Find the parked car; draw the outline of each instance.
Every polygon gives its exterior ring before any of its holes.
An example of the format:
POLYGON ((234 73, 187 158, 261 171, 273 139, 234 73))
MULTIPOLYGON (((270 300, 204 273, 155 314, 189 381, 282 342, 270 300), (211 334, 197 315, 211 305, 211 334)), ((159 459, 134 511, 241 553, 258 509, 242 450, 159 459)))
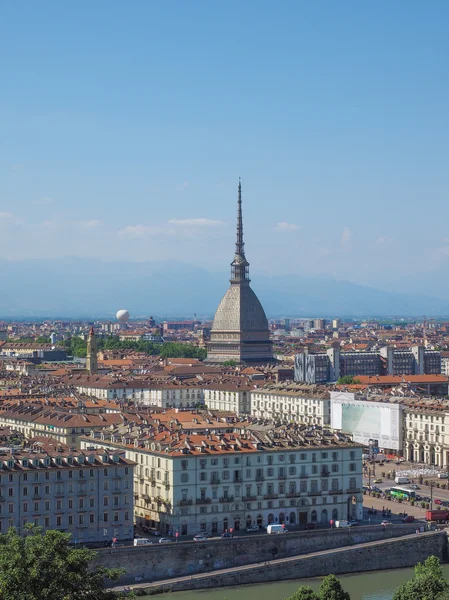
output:
POLYGON ((159 543, 170 543, 171 541, 170 539, 165 537, 161 537, 159 540, 159 543))
POLYGON ((408 515, 402 519, 402 522, 407 523, 409 523, 414 522, 415 518, 414 516, 410 515, 408 515))
POLYGON ((349 524, 352 526, 358 525, 358 521, 355 519, 351 519, 350 521, 349 519, 349 524))
POLYGON ((374 479, 373 483, 381 483, 383 482, 382 478, 378 478, 374 479))
POLYGON ((438 473, 437 477, 440 479, 448 479, 449 475, 447 472, 440 472, 442 473, 438 473))
POLYGON ((318 528, 318 527, 317 523, 308 523, 305 528, 308 530, 314 530, 318 528))
POLYGON ((438 505, 441 505, 442 504, 442 500, 438 499, 433 500, 434 503, 438 505))
POLYGON ((252 525, 246 528, 246 532, 250 533, 253 532, 258 532, 259 530, 259 526, 257 525, 252 525))
POLYGON ((230 533, 229 532, 225 532, 221 534, 221 538, 230 538, 232 537, 230 533))
POLYGON ((421 488, 416 484, 414 483, 411 484, 410 484, 407 486, 411 489, 417 490, 421 488))
POLYGON ((208 539, 205 535, 201 534, 199 534, 194 536, 193 540, 197 542, 203 542, 208 540, 208 539))
POLYGON ((394 524, 393 523, 389 521, 385 520, 384 519, 381 523, 381 525, 385 526, 390 525, 394 524))

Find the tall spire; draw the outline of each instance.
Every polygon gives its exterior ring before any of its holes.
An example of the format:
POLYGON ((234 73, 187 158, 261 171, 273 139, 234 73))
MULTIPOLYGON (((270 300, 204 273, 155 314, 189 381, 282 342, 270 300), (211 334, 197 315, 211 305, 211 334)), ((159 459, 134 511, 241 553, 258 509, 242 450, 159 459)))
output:
POLYGON ((244 281, 249 281, 249 264, 246 259, 244 250, 243 233, 242 204, 241 185, 241 181, 239 177, 238 194, 238 203, 237 220, 236 241, 235 256, 231 266, 231 282, 236 283, 244 281))
POLYGON ((236 248, 235 255, 244 257, 243 227, 242 212, 241 182, 239 177, 238 192, 238 202, 237 225, 236 248))

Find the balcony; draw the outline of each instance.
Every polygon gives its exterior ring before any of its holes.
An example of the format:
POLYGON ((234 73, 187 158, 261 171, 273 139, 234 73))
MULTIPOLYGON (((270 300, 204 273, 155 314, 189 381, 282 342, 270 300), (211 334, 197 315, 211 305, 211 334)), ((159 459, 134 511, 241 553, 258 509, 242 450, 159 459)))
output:
POLYGON ((118 475, 113 475, 112 479, 115 480, 121 480, 122 478, 122 476, 118 475))
POLYGON ((278 498, 278 494, 266 494, 262 497, 267 500, 276 499, 278 498))
POLYGON ((320 477, 328 477, 330 476, 330 472, 326 471, 322 471, 320 475, 320 477))
POLYGON ((279 474, 277 478, 280 480, 285 480, 287 479, 287 475, 285 474, 281 474, 283 475, 279 474))
POLYGON ((255 480, 258 481, 264 481, 265 477, 262 475, 256 475, 255 480))
POLYGON ((293 492, 288 492, 286 495, 287 498, 291 498, 300 497, 301 495, 302 494, 298 491, 291 491, 293 492))
POLYGON ((328 495, 341 495, 343 494, 343 490, 341 489, 339 490, 329 490, 328 495))
POLYGON ((256 501, 257 500, 257 496, 243 496, 242 499, 243 503, 244 502, 256 501))
POLYGON ((233 502, 234 500, 234 496, 223 496, 219 498, 219 501, 222 503, 226 503, 233 502))
POLYGON ((186 499, 184 500, 179 500, 177 504, 179 505, 177 506, 189 506, 193 504, 193 500, 191 499, 186 499))
POLYGON ((359 493, 361 492, 360 488, 348 488, 346 491, 347 494, 354 494, 359 493))
POLYGON ((308 478, 308 474, 302 473, 299 476, 300 479, 303 479, 308 478))
POLYGON ((205 504, 209 504, 213 501, 212 500, 211 498, 198 498, 200 499, 196 499, 196 504, 199 505, 205 504))
POLYGON ((216 485, 220 484, 221 481, 220 478, 216 477, 215 478, 211 478, 211 482, 210 480, 211 485, 216 485))
POLYGON ((234 483, 241 483, 243 482, 243 478, 239 477, 234 477, 233 482, 234 483))
POLYGON ((308 495, 311 496, 321 496, 323 492, 315 490, 317 491, 310 491, 308 495))

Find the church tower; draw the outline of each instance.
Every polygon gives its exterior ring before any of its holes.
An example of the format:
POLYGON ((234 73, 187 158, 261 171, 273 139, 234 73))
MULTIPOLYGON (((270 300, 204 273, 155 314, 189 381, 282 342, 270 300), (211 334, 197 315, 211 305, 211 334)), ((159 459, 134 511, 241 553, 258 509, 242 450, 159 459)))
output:
POLYGON ((91 327, 87 342, 87 352, 86 369, 90 375, 97 373, 98 369, 97 354, 97 343, 93 327, 91 327))
POLYGON ((222 363, 232 360, 239 364, 266 364, 273 361, 272 346, 269 335, 268 322, 261 303, 250 286, 249 271, 249 263, 246 258, 244 248, 243 231, 241 181, 239 181, 238 192, 237 224, 235 254, 231 266, 231 273, 230 286, 220 303, 215 315, 208 345, 207 363, 222 363))

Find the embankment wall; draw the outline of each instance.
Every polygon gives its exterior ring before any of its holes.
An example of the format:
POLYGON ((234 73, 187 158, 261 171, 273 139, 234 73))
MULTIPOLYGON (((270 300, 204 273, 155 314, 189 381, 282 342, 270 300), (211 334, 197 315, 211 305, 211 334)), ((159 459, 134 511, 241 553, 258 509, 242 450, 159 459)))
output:
POLYGON ((299 532, 277 535, 258 534, 230 539, 211 540, 205 543, 199 542, 174 543, 161 545, 156 543, 148 547, 126 547, 100 550, 96 561, 109 568, 124 568, 127 574, 120 580, 126 583, 133 583, 136 577, 140 580, 149 582, 190 575, 221 569, 246 565, 254 563, 354 545, 372 541, 389 539, 415 532, 416 526, 404 524, 384 527, 378 526, 299 532))
POLYGON ((286 560, 276 564, 263 565, 253 568, 243 568, 239 570, 226 573, 211 573, 161 585, 154 584, 148 589, 143 588, 141 593, 153 593, 165 591, 177 591, 220 587, 269 582, 280 580, 308 578, 324 576, 330 573, 341 574, 369 571, 378 571, 413 566, 418 562, 423 562, 428 556, 435 555, 443 561, 447 559, 447 537, 446 532, 432 532, 411 538, 395 539, 384 542, 380 541, 372 545, 364 545, 353 548, 343 548, 286 560))

